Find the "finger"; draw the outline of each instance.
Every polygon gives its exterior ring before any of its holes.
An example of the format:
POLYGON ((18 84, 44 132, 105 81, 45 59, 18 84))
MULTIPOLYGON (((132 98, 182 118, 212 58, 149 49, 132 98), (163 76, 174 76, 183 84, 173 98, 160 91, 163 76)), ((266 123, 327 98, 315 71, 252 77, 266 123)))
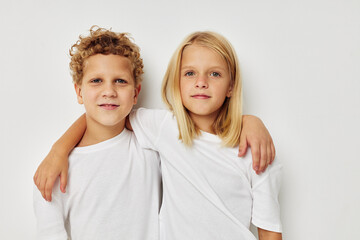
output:
POLYGON ((260 163, 259 172, 263 172, 266 169, 267 165, 267 148, 263 145, 265 144, 261 144, 260 149, 260 163))
POLYGON ((36 185, 39 191, 41 191, 41 174, 38 174, 37 178, 36 179, 35 185, 36 185))
POLYGON ((239 149, 238 156, 241 157, 245 156, 245 155, 247 151, 248 146, 247 145, 247 140, 245 135, 243 133, 240 137, 239 149))
POLYGON ((63 170, 60 175, 60 189, 64 194, 66 191, 67 182, 68 176, 68 170, 66 169, 67 170, 63 170))
POLYGON ((270 164, 272 164, 275 158, 276 154, 275 146, 274 145, 272 141, 271 143, 271 151, 272 155, 271 156, 271 160, 270 164))
POLYGON ((35 185, 36 184, 38 175, 38 171, 36 171, 33 177, 33 181, 35 185))
POLYGON ((46 179, 41 182, 40 180, 40 185, 39 186, 41 187, 38 188, 41 193, 42 197, 47 201, 46 194, 45 193, 45 189, 46 179))
POLYGON ((272 154, 271 145, 270 143, 267 147, 267 168, 270 164, 272 159, 272 154))
POLYGON ((45 194, 47 201, 51 201, 52 199, 52 191, 54 183, 56 179, 56 177, 54 178, 48 177, 47 180, 45 187, 45 194))
POLYGON ((261 173, 259 171, 260 153, 259 146, 258 144, 253 144, 256 146, 251 146, 252 157, 253 163, 253 168, 256 172, 257 174, 261 173))

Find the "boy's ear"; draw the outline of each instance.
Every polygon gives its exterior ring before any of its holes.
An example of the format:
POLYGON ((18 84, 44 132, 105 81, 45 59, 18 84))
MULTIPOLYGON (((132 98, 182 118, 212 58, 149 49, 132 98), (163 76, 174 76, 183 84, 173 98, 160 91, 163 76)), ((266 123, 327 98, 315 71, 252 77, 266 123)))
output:
POLYGON ((77 95, 77 99, 79 104, 83 104, 82 93, 81 88, 78 84, 74 84, 74 87, 77 95))
POLYGON ((134 98, 134 104, 136 104, 138 99, 138 96, 140 92, 141 88, 141 84, 138 84, 137 88, 136 86, 134 90, 135 91, 134 98))

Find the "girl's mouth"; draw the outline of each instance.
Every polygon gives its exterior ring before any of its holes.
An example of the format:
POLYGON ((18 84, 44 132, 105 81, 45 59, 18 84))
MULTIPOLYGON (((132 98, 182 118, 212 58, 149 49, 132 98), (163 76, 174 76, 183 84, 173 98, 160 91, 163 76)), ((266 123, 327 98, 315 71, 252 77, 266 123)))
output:
POLYGON ((211 97, 205 94, 194 94, 196 95, 191 95, 192 98, 199 99, 207 99, 211 97))

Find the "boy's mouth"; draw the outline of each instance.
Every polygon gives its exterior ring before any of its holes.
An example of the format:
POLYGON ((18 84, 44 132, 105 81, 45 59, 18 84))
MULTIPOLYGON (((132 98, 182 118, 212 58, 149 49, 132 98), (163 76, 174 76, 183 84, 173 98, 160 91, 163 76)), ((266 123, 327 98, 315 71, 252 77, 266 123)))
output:
POLYGON ((99 105, 102 109, 109 110, 113 110, 117 108, 118 106, 119 108, 119 105, 113 104, 101 104, 99 105))
POLYGON ((191 95, 192 98, 199 99, 205 99, 212 98, 208 95, 204 94, 194 94, 196 95, 191 95))

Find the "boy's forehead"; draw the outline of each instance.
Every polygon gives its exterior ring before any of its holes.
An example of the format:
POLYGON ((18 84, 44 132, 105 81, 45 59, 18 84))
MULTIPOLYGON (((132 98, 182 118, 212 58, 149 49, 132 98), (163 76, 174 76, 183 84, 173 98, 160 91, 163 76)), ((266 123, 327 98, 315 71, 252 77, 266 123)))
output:
POLYGON ((110 55, 97 54, 91 56, 86 59, 85 60, 83 64, 83 72, 103 72, 112 71, 127 72, 132 74, 133 68, 130 59, 120 55, 108 54, 110 55))

